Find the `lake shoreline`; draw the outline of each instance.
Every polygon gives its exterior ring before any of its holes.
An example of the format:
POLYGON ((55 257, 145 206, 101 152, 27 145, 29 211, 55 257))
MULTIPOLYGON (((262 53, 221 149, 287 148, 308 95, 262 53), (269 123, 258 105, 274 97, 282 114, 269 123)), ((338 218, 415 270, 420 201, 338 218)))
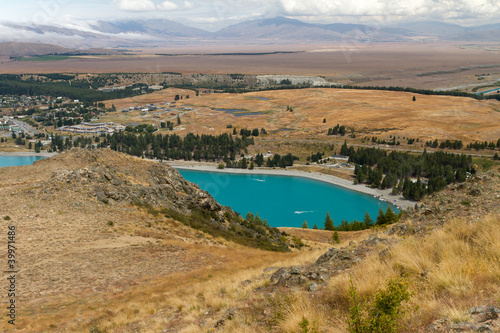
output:
POLYGON ((312 179, 324 182, 345 188, 354 191, 370 195, 382 201, 388 202, 401 209, 413 208, 416 202, 405 199, 400 195, 393 195, 390 189, 385 190, 372 188, 365 185, 354 185, 352 181, 330 175, 324 174, 317 172, 307 172, 295 170, 281 169, 255 169, 251 170, 247 169, 236 169, 230 168, 226 169, 218 169, 215 164, 174 161, 165 161, 163 162, 174 168, 188 170, 212 172, 242 174, 254 174, 284 176, 300 177, 312 179))
MULTIPOLYGON (((217 169, 218 164, 214 164, 203 162, 167 161, 162 161, 166 164, 177 169, 212 172, 240 174, 254 174, 284 176, 299 177, 312 179, 342 187, 354 191, 370 195, 382 201, 387 202, 401 209, 413 208, 416 202, 405 199, 400 195, 393 195, 390 189, 383 190, 376 188, 375 189, 365 185, 355 185, 352 181, 318 172, 309 172, 285 169, 276 169, 260 168, 251 170, 247 169, 237 169, 233 168, 217 169)), ((29 156, 42 157, 51 157, 59 154, 56 152, 51 153, 45 152, 38 153, 30 152, 0 152, 0 156, 25 157, 29 156)), ((158 162, 158 160, 150 160, 158 162)))

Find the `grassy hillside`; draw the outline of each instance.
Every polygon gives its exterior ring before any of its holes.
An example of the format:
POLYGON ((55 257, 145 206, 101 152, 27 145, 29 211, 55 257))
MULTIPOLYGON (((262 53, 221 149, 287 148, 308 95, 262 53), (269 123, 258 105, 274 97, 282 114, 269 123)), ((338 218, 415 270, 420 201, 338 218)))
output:
MULTIPOLYGON (((331 231, 282 229, 289 235, 279 240, 293 243, 293 236, 301 238, 305 246, 290 252, 272 252, 240 245, 228 239, 192 228, 183 218, 189 219, 194 203, 210 212, 218 212, 219 206, 200 190, 177 178, 176 172, 155 163, 109 151, 76 150, 26 167, 0 169, 3 208, 2 217, 5 225, 17 225, 20 254, 18 332, 344 332, 354 325, 373 332, 375 325, 385 324, 400 332, 422 332, 432 323, 435 332, 446 332, 454 325, 479 328, 488 325, 493 332, 500 327, 499 320, 472 307, 500 304, 500 176, 492 172, 478 174, 466 183, 449 185, 444 191, 428 196, 400 222, 387 228, 340 234, 340 244, 331 244, 331 231), (376 314, 392 308, 384 318, 376 314), (169 216, 163 208, 182 217, 169 216)), ((8 329, 6 322, 0 322, 0 330, 8 329)))

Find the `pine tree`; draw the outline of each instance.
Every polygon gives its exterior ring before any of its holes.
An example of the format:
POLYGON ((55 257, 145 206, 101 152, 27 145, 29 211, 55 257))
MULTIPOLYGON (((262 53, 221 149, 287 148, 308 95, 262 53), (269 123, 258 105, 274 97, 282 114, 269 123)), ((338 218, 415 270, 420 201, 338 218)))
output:
POLYGON ((313 228, 314 230, 318 230, 318 228, 316 224, 314 224, 313 228))
POLYGON ((367 211, 366 214, 365 214, 363 222, 367 225, 372 225, 373 223, 373 221, 369 213, 367 211))
POLYGON ((303 225, 302 223, 302 228, 307 229, 309 228, 306 220, 305 219, 303 225))
POLYGON ((416 101, 416 97, 414 96, 413 95, 412 101, 416 101))
POLYGON ((324 118, 323 121, 323 123, 326 123, 326 118, 324 118))
POLYGON ((377 220, 376 221, 376 225, 382 225, 386 224, 385 216, 382 208, 381 206, 378 212, 377 220))
POLYGON ((345 139, 343 146, 342 144, 340 154, 344 156, 348 156, 349 155, 349 151, 346 140, 345 139))
POLYGON ((383 189, 387 188, 388 186, 387 177, 384 177, 381 183, 380 187, 383 189))
POLYGON ((391 224, 397 222, 398 218, 397 216, 392 210, 390 206, 388 206, 384 216, 385 218, 385 224, 391 224))
POLYGON ((324 230, 328 230, 333 231, 334 229, 333 221, 330 216, 328 211, 325 218, 324 230))

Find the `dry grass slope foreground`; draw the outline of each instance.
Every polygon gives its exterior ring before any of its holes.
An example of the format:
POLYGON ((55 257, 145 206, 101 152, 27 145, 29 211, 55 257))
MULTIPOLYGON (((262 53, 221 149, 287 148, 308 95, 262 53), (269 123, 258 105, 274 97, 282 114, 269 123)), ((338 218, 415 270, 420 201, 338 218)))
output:
MULTIPOLYGON (((3 224, 14 223, 18 228, 19 266, 19 305, 17 332, 346 332, 348 327, 351 299, 349 285, 355 286, 360 297, 370 299, 381 293, 391 280, 400 282, 399 287, 408 285, 409 300, 402 303, 406 312, 396 313, 395 322, 400 332, 499 331, 500 323, 496 310, 500 304, 500 176, 492 172, 478 175, 465 183, 453 185, 425 199, 399 223, 389 227, 350 233, 340 233, 341 244, 331 244, 331 232, 320 230, 281 230, 302 239, 306 246, 291 252, 272 252, 244 246, 190 227, 176 220, 159 208, 167 206, 181 219, 193 212, 195 205, 210 211, 226 210, 202 191, 179 178, 176 172, 159 164, 108 151, 86 151, 77 149, 30 166, 0 169, 3 224), (484 305, 497 307, 477 308, 484 305)), ((0 330, 7 330, 6 322, 1 321, 0 330)), ((368 318, 370 313, 361 311, 361 317, 368 318)))

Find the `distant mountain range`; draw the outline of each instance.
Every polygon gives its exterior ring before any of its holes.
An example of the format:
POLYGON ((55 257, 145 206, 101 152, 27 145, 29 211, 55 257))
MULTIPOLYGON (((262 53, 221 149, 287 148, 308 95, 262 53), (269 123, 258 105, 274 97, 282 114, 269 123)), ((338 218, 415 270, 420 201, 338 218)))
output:
MULTIPOLYGON (((232 25, 215 32, 210 32, 172 21, 160 19, 146 20, 132 20, 100 21, 69 26, 30 25, 5 22, 0 24, 0 42, 46 43, 68 48, 84 49, 105 47, 109 48, 126 47, 164 46, 173 43, 195 43, 203 41, 225 41, 243 43, 248 40, 253 43, 341 42, 363 41, 386 42, 405 42, 418 40, 471 41, 500 41, 500 24, 493 24, 474 27, 464 27, 459 25, 433 21, 404 23, 385 27, 374 27, 369 25, 336 23, 328 24, 313 24, 283 17, 276 18, 247 21, 232 25)), ((33 49, 38 54, 43 48, 33 49)), ((4 48, 0 54, 8 53, 4 48)), ((58 54, 59 50, 54 49, 58 54)))

